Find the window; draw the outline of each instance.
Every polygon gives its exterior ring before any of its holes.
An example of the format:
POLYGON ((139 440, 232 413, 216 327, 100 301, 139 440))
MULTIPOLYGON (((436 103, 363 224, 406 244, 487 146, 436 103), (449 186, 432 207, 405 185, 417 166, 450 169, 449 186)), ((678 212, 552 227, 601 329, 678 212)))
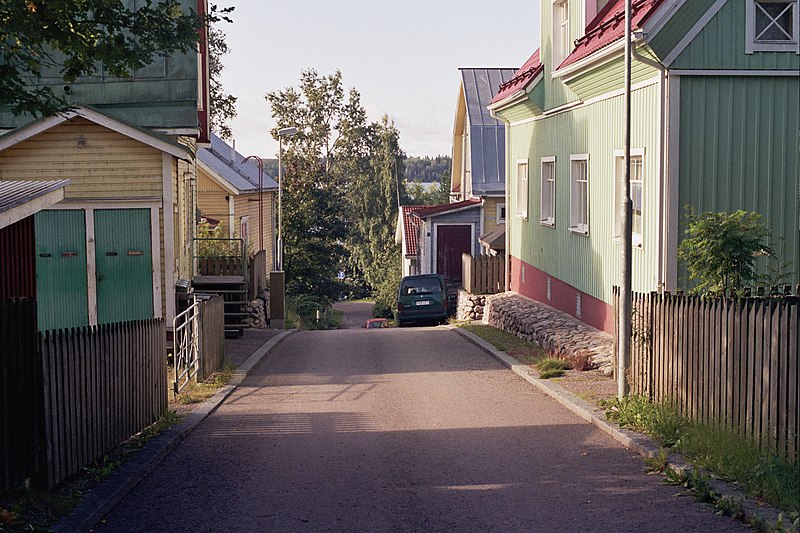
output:
POLYGON ((526 220, 528 216, 528 197, 529 193, 528 184, 528 160, 517 161, 516 188, 517 195, 516 200, 516 215, 526 220))
POLYGON ((553 69, 557 68, 560 64, 567 56, 571 49, 570 43, 569 20, 569 0, 554 0, 552 6, 552 49, 553 69))
POLYGON ((496 224, 504 224, 506 220, 506 208, 505 204, 498 204, 496 210, 496 224))
POLYGON ((800 10, 798 6, 798 0, 747 0, 747 22, 746 52, 750 53, 762 51, 799 51, 798 44, 800 40, 800 10))
POLYGON ((556 157, 546 157, 541 159, 541 193, 540 216, 540 222, 541 224, 555 227, 555 169, 556 157))
MULTIPOLYGON (((630 184, 632 204, 632 242, 634 246, 642 246, 643 213, 643 159, 644 153, 643 149, 631 150, 630 184)), ((621 151, 615 153, 615 229, 614 238, 621 239, 623 230, 623 223, 621 212, 625 186, 625 166, 624 155, 621 151)))
POLYGON ((571 201, 570 220, 570 230, 576 233, 587 235, 589 230, 588 207, 589 198, 588 193, 588 155, 573 155, 571 158, 571 186, 570 197, 571 201))

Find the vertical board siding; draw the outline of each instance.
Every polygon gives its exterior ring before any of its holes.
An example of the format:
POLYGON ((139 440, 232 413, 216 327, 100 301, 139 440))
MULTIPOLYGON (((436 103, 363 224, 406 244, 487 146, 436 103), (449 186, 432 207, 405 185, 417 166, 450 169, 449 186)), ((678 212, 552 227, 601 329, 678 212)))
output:
POLYGON ((36 298, 35 229, 34 217, 30 216, 8 226, 0 229, 0 301, 13 297, 19 297, 36 298))
POLYGON ((161 152, 121 134, 81 118, 75 118, 0 152, 0 179, 38 180, 71 179, 65 190, 65 198, 127 198, 160 197, 162 193, 162 171, 161 152), (78 148, 78 141, 82 135, 85 142, 84 148, 78 148))
POLYGON ((131 436, 155 422, 167 405, 164 319, 150 320, 46 332, 41 342, 43 381, 44 421, 46 441, 47 484, 51 487, 75 473, 82 467, 96 460, 131 436))
MULTIPOLYGON (((234 220, 235 225, 234 232, 239 237, 239 226, 241 217, 247 216, 249 227, 248 244, 250 253, 259 251, 259 211, 258 192, 236 196, 234 202, 235 215, 234 220)), ((267 255, 267 263, 271 269, 274 262, 274 250, 276 235, 275 226, 277 214, 273 212, 273 206, 277 207, 276 193, 272 191, 263 191, 263 228, 264 250, 267 255)))
POLYGON ((473 256, 469 254, 462 254, 462 283, 465 290, 469 293, 477 295, 488 294, 496 294, 504 291, 505 259, 503 255, 490 256, 486 255, 473 256))
POLYGON ((671 403, 684 415, 698 422, 725 427, 760 444, 764 449, 790 461, 798 461, 800 421, 798 413, 800 381, 800 358, 798 352, 798 325, 800 321, 800 298, 796 296, 762 299, 705 298, 681 295, 633 294, 634 324, 629 377, 632 392, 646 396, 653 401, 671 403))
POLYGON ((200 342, 199 365, 197 381, 205 381, 215 372, 222 368, 225 355, 224 347, 225 333, 224 300, 222 296, 216 295, 202 302, 200 306, 200 342))
MULTIPOLYGON (((665 58, 678 44, 683 39, 686 34, 702 17, 711 7, 716 0, 693 0, 688 2, 684 2, 680 9, 675 12, 667 23, 649 42, 650 45, 660 58, 665 58)), ((745 45, 742 40, 742 47, 745 45)))
MULTIPOLYGON (((507 223, 512 233, 510 253, 515 257, 608 304, 612 304, 612 289, 619 271, 619 245, 613 239, 614 209, 614 151, 623 148, 623 98, 618 96, 534 122, 511 127, 511 162, 526 158, 529 163, 528 195, 529 217, 524 221, 514 214, 513 208, 508 210, 507 223), (589 236, 579 235, 569 231, 570 196, 570 155, 589 153, 589 236), (556 222, 555 229, 539 224, 541 157, 556 156, 556 222)), ((634 289, 643 291, 654 289, 657 282, 657 258, 660 163, 660 85, 654 84, 632 92, 633 116, 640 117, 634 123, 632 133, 632 147, 644 149, 644 208, 643 247, 633 250, 634 289)), ((515 179, 510 181, 512 203, 517 194, 515 179)))
POLYGON ((41 456, 44 440, 44 418, 42 414, 42 387, 41 358, 39 353, 36 326, 36 304, 34 299, 0 300, 0 493, 23 484, 26 479, 37 478, 42 468, 41 456))
MULTIPOLYGON (((690 205, 698 212, 747 210, 759 212, 772 231, 772 242, 782 262, 792 263, 793 278, 781 281, 800 283, 800 248, 798 228, 800 213, 798 206, 798 164, 800 120, 800 77, 739 77, 681 76, 680 159, 679 207, 690 205), (779 237, 785 237, 784 250, 777 246, 779 237)), ((686 273, 682 271, 682 285, 686 285, 686 273)), ((766 264, 762 261, 760 265, 763 271, 766 264)))

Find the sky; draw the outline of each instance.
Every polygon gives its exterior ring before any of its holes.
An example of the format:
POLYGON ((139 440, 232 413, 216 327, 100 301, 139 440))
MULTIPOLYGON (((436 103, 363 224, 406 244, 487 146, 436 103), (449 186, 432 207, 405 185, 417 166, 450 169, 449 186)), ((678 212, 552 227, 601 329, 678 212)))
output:
POLYGON ((219 27, 226 33, 231 52, 224 59, 223 84, 227 92, 238 97, 238 117, 231 122, 237 150, 242 154, 276 158, 278 146, 268 133, 274 124, 265 94, 297 85, 302 70, 313 68, 324 76, 341 69, 345 88, 355 87, 360 93, 370 121, 378 121, 385 113, 394 121, 400 133, 401 147, 410 156, 450 155, 459 79, 458 67, 519 68, 539 44, 538 0, 504 0, 497 2, 465 0, 234 0, 233 24, 222 23, 219 27))

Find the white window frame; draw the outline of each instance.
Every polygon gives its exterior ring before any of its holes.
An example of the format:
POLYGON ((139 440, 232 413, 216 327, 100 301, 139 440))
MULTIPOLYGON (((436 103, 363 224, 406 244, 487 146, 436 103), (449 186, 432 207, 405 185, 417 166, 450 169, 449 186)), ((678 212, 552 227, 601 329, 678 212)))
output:
POLYGON ((506 204, 504 203, 498 203, 496 207, 496 224, 500 225, 501 224, 505 224, 507 214, 505 213, 506 209, 505 210, 506 204))
POLYGON ((800 0, 746 0, 746 17, 745 50, 747 54, 752 54, 755 52, 794 52, 800 54, 800 0), (793 33, 791 40, 783 41, 757 41, 756 28, 756 15, 758 8, 757 3, 781 3, 785 4, 792 9, 793 33))
POLYGON ((556 182, 556 156, 541 157, 540 172, 540 215, 539 220, 542 225, 555 228, 556 224, 556 195, 557 191, 556 182), (546 187, 550 192, 550 201, 546 213, 545 209, 545 191, 546 187), (545 172, 545 165, 552 165, 552 173, 548 175, 545 172))
POLYGON ((574 233, 586 236, 589 234, 589 154, 574 154, 570 156, 570 223, 569 230, 574 233), (578 191, 582 182, 585 189, 583 205, 578 205, 578 191), (576 163, 583 163, 585 166, 585 173, 582 177, 576 174, 576 163), (577 208, 581 210, 580 216, 577 212, 577 208), (585 224, 581 219, 585 219, 585 224))
POLYGON ((516 161, 515 169, 516 167, 516 191, 517 195, 516 200, 516 215, 523 220, 528 220, 529 188, 529 159, 520 159, 516 161), (524 172, 520 174, 520 170, 524 165, 524 172))
MULTIPOLYGON (((624 179, 624 169, 621 176, 618 172, 618 161, 621 159, 624 166, 624 150, 615 150, 613 154, 613 162, 612 175, 614 178, 614 194, 612 203, 614 210, 613 240, 620 244, 622 236, 621 206, 623 190, 622 183, 624 179)), ((630 152, 631 160, 631 189, 633 189, 636 183, 640 184, 642 191, 642 204, 644 204, 645 194, 645 154, 646 150, 643 148, 631 148, 630 152), (640 180, 634 180, 634 166, 633 161, 635 157, 641 159, 640 172, 640 180)), ((644 219, 645 210, 643 205, 642 212, 642 230, 640 233, 632 232, 632 245, 640 249, 643 245, 644 219)))
POLYGON ((569 0, 552 0, 552 55, 553 69, 555 69, 564 61, 571 51, 570 40, 570 9, 569 0))

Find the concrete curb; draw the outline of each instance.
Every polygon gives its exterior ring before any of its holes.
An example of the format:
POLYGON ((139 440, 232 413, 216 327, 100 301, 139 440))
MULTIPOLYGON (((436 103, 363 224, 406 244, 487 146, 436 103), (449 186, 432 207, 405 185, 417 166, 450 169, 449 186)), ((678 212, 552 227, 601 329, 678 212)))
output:
MULTIPOLYGON (((490 343, 472 333, 457 326, 446 326, 483 350, 538 389, 584 420, 596 426, 622 445, 643 457, 650 458, 656 457, 660 453, 661 447, 657 442, 645 435, 625 429, 607 420, 602 410, 574 395, 556 383, 549 380, 542 380, 530 366, 521 363, 514 358, 496 348, 490 343)), ((713 477, 710 481, 711 488, 722 498, 731 499, 740 503, 747 519, 757 517, 769 524, 776 524, 781 510, 758 503, 744 491, 733 484, 713 477)), ((681 455, 673 452, 667 458, 669 465, 677 471, 691 470, 695 469, 681 455)))
POLYGON ((89 531, 146 476, 151 473, 166 456, 172 451, 239 386, 251 370, 272 350, 297 330, 288 330, 280 333, 266 342, 235 370, 229 383, 197 407, 177 425, 165 431, 149 442, 133 456, 125 461, 108 479, 93 489, 75 510, 56 524, 53 529, 53 533, 69 533, 89 531))

